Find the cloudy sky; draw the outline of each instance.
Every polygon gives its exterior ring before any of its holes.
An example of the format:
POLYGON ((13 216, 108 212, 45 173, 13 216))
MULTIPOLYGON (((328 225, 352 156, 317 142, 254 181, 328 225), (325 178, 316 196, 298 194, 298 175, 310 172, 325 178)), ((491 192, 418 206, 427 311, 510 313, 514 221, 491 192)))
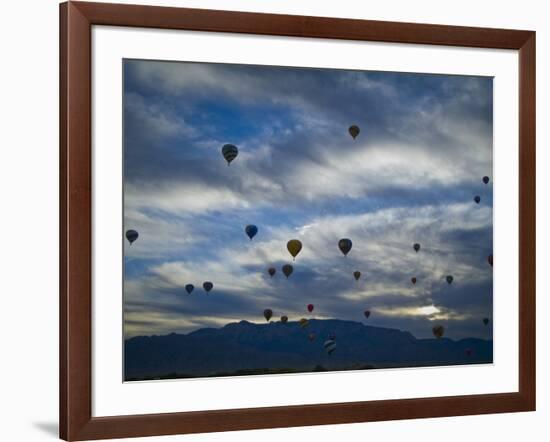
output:
POLYGON ((483 185, 482 176, 492 177, 492 78, 480 77, 128 60, 124 62, 125 229, 137 229, 140 238, 130 246, 125 242, 125 336, 184 333, 203 327, 218 327, 241 319, 263 323, 263 309, 272 308, 275 317, 287 314, 292 321, 307 316, 306 304, 315 304, 314 317, 346 319, 407 330, 419 337, 429 337, 434 324, 445 325, 448 338, 491 337, 491 327, 483 327, 482 317, 492 317, 492 271, 486 260, 492 249, 492 182, 483 185), (287 281, 281 271, 282 265, 293 262, 285 243, 292 238, 300 239, 304 247, 294 263, 294 273, 287 281), (240 154, 228 167, 220 151, 225 143, 237 144, 240 154), (339 238, 351 238, 354 246, 346 258, 337 248, 339 238), (251 242, 243 230, 248 223, 258 225, 259 233, 251 242), (354 141, 347 131, 350 125, 357 124, 362 131, 354 141), (207 296, 202 288, 203 281, 212 281, 215 287, 207 296), (188 296, 183 286, 194 283, 195 291, 188 296), (277 274, 270 279, 266 268, 277 267, 277 274), (423 247, 417 255, 412 247, 416 241, 423 247), (449 273, 455 278, 451 286, 444 279, 449 273), (372 311, 367 322, 362 314, 365 309, 372 311), (476 194, 482 198, 479 206, 472 200, 476 194), (363 272, 357 283, 351 273, 363 272), (414 286, 410 280, 414 275, 419 280, 414 286))

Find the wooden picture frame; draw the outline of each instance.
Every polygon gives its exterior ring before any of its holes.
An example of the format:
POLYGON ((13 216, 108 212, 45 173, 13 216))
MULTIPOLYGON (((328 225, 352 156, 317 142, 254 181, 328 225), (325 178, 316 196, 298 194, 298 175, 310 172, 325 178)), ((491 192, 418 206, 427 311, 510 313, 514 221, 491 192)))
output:
POLYGON ((83 440, 330 424, 525 411, 535 410, 535 277, 536 269, 535 236, 535 32, 524 31, 282 15, 96 3, 67 2, 60 5, 60 437, 66 440, 83 440), (92 251, 91 36, 92 25, 122 26, 334 39, 506 49, 519 51, 519 344, 519 391, 507 393, 306 405, 123 416, 92 417, 92 320, 91 315, 92 251))

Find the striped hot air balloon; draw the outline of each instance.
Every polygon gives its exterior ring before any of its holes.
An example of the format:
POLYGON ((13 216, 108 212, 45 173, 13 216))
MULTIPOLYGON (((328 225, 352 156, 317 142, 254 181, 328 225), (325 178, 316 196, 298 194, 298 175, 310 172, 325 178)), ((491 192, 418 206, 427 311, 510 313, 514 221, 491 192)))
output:
POLYGON ((336 347, 336 342, 335 338, 331 337, 325 341, 323 345, 326 352, 330 355, 335 351, 336 347))
POLYGON ((232 161, 238 156, 238 149, 235 145, 231 144, 225 144, 222 148, 222 154, 225 159, 227 161, 228 167, 232 161))

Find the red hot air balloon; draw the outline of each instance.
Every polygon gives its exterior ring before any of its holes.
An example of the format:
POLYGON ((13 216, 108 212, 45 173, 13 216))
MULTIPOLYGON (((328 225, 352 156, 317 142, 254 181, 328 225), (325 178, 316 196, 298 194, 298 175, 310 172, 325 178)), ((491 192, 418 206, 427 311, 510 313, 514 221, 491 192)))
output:
POLYGON ((411 282, 414 284, 412 285, 416 284, 417 280, 417 279, 416 277, 412 277, 411 280, 411 282))
POLYGON ((307 310, 311 313, 314 309, 314 305, 312 304, 308 304, 307 306, 307 310))

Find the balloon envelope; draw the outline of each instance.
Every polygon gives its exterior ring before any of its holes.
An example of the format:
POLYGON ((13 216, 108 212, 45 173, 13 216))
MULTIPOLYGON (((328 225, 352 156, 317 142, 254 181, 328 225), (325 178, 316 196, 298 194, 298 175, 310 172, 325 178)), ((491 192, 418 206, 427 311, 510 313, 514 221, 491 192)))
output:
POLYGON ((416 277, 412 277, 411 280, 411 282, 414 284, 412 285, 416 284, 417 280, 417 279, 416 277))
POLYGON ((188 284, 185 286, 185 290, 186 290, 188 294, 192 294, 190 293, 194 290, 194 286, 192 284, 188 284))
POLYGON ((287 279, 293 272, 293 266, 289 264, 284 264, 282 268, 283 273, 286 277, 287 279))
POLYGON ((270 309, 265 309, 263 313, 265 319, 269 322, 269 321, 273 315, 273 311, 270 309))
POLYGON ((476 196, 475 195, 474 200, 476 203, 477 204, 479 204, 481 199, 480 196, 476 196))
POLYGON ((367 318, 368 319, 371 313, 370 310, 365 310, 364 313, 365 318, 367 318))
POLYGON ((301 328, 305 328, 309 325, 309 321, 307 319, 303 318, 301 318, 299 322, 301 328))
POLYGON ((268 269, 268 273, 272 278, 276 272, 276 269, 272 267, 268 269))
POLYGON ((415 243, 413 246, 413 247, 416 253, 417 252, 419 251, 421 246, 420 245, 419 243, 415 243))
POLYGON ((222 154, 226 161, 227 161, 228 165, 237 157, 238 153, 238 149, 235 145, 229 144, 225 144, 222 148, 222 154))
POLYGON ((355 271, 354 270, 353 275, 356 281, 359 280, 360 276, 361 276, 361 272, 359 271, 355 271))
POLYGON ((490 265, 493 266, 493 256, 492 254, 488 256, 487 260, 490 265))
POLYGON ((294 259, 300 252, 302 248, 302 242, 296 239, 292 239, 287 242, 287 249, 294 259))
POLYGON ((345 256, 348 254, 352 247, 352 242, 351 240, 347 238, 342 238, 344 239, 340 239, 338 243, 338 247, 340 250, 344 255, 345 256))
POLYGON ((257 234, 258 230, 257 226, 253 225, 247 225, 245 228, 245 232, 250 239, 251 240, 257 234))
POLYGON ((312 304, 308 304, 307 309, 310 313, 314 310, 314 305, 312 304))
POLYGON ((207 292, 211 291, 213 287, 213 283, 208 281, 206 281, 203 283, 203 287, 206 292, 207 292))
POLYGON ((282 323, 287 323, 288 319, 289 318, 285 315, 282 315, 280 319, 282 323))
POLYGON ((328 354, 331 355, 334 351, 336 348, 336 342, 334 338, 330 338, 323 343, 324 347, 328 354))
POLYGON ((360 132, 360 128, 356 125, 353 125, 349 127, 348 131, 349 133, 352 137, 354 139, 358 136, 360 132))
POLYGON ((454 279, 452 275, 448 275, 447 277, 446 275, 446 280, 448 284, 451 284, 452 283, 454 279))
POLYGON ((139 235, 137 231, 131 229, 126 231, 126 237, 130 244, 131 244, 135 241, 136 241, 139 235))
POLYGON ((482 180, 484 184, 488 184, 489 182, 489 178, 488 176, 484 176, 482 180))
POLYGON ((434 335, 437 339, 439 339, 443 336, 445 331, 444 327, 440 325, 437 325, 433 327, 432 331, 434 335))
POLYGON ((483 322, 486 327, 489 323, 489 318, 483 318, 483 322))

